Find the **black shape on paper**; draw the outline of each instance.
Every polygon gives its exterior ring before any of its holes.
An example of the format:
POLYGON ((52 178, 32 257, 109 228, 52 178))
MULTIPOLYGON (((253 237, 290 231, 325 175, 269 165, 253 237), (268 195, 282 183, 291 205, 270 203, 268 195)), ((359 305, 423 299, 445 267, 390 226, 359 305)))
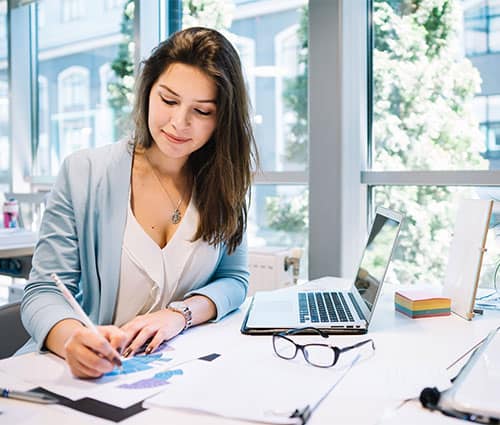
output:
POLYGON ((221 356, 222 355, 215 353, 213 353, 211 354, 200 357, 199 356, 199 360, 203 360, 209 362, 210 362, 221 356))

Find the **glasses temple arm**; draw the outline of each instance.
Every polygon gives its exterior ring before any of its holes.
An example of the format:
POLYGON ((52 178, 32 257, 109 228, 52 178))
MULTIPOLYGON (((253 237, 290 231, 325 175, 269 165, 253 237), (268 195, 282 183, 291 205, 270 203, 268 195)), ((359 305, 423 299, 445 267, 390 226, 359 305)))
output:
POLYGON ((368 339, 357 343, 353 345, 345 347, 339 349, 341 353, 342 352, 348 351, 350 350, 361 346, 370 342, 371 342, 372 348, 374 350, 375 350, 375 346, 373 341, 372 339, 368 339))

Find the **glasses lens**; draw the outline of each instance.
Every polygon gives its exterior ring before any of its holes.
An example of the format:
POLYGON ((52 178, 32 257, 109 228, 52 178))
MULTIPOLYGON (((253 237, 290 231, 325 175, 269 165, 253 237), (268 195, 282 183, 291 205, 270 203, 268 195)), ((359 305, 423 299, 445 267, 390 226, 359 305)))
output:
POLYGON ((287 359, 293 359, 296 354, 297 348, 293 342, 284 337, 278 335, 273 336, 273 343, 276 354, 281 357, 287 359))
POLYGON ((311 344, 304 347, 304 354, 306 358, 309 363, 315 366, 322 367, 330 367, 334 365, 335 361, 335 352, 330 347, 323 345, 311 344))

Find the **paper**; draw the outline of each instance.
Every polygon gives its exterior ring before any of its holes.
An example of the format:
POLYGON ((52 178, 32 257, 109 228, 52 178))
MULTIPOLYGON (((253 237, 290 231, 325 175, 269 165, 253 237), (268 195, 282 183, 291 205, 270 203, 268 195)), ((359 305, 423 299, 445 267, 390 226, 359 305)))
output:
POLYGON ((289 360, 280 359, 274 354, 270 337, 263 340, 252 340, 252 344, 244 344, 225 353, 209 364, 194 362, 185 365, 183 379, 143 403, 145 407, 162 407, 177 408, 208 413, 230 418, 236 418, 280 424, 300 423, 299 418, 290 418, 295 409, 302 409, 308 406, 313 407, 344 375, 351 367, 360 354, 354 350, 342 354, 337 364, 331 368, 318 368, 307 364, 300 351, 295 359, 289 360))
POLYGON ((451 298, 451 310, 466 319, 471 320, 474 315, 473 310, 483 256, 493 203, 491 200, 461 200, 458 209, 453 238, 451 242, 443 289, 444 295, 451 298))
MULTIPOLYGON (((0 411, 0 423, 5 424, 21 424, 30 422, 34 424, 34 419, 37 412, 36 407, 31 403, 23 403, 23 408, 19 409, 19 401, 1 403, 6 399, 0 398, 0 403, 1 407, 0 411)), ((0 371, 0 382, 2 387, 22 391, 27 391, 33 388, 32 384, 23 381, 6 372, 0 371)))
POLYGON ((424 409, 419 401, 411 401, 413 402, 408 402, 401 406, 401 402, 396 403, 393 408, 387 409, 384 415, 376 423, 376 425, 399 425, 403 424, 408 425, 448 425, 457 425, 468 422, 457 421, 457 419, 448 417, 436 411, 432 412, 428 409, 424 409))
POLYGON ((34 386, 40 386, 48 390, 73 400, 77 400, 87 397, 119 407, 126 408, 155 394, 164 389, 168 385, 182 377, 184 364, 197 359, 199 354, 186 354, 179 353, 170 344, 164 352, 136 356, 129 359, 123 359, 123 372, 116 369, 98 379, 80 379, 73 377, 65 361, 52 354, 40 355, 33 353, 0 361, 0 369, 34 386))

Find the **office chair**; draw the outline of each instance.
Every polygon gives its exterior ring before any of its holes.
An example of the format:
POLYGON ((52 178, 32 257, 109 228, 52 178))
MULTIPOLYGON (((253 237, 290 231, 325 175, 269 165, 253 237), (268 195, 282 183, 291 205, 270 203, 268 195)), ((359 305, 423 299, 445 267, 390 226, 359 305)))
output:
POLYGON ((18 302, 0 306, 0 359, 6 358, 12 355, 29 339, 29 335, 25 329, 21 321, 20 310, 20 302, 18 302))

